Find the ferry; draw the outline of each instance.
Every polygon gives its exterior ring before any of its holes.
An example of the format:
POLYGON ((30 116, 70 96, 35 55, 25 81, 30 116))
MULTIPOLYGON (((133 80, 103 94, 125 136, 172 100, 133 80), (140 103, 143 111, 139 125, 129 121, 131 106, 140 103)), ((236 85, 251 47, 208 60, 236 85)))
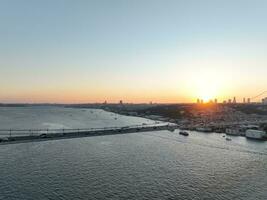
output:
POLYGON ((246 137, 246 138, 258 140, 264 140, 264 139, 266 136, 266 132, 264 131, 250 129, 248 130, 247 130, 245 135, 246 137))

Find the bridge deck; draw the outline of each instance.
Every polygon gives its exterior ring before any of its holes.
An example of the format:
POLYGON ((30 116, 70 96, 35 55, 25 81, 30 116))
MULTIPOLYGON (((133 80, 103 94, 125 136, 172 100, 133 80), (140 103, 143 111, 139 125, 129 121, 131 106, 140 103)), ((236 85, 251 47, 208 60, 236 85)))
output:
POLYGON ((77 129, 26 129, 0 130, 0 144, 7 144, 20 142, 27 141, 38 141, 56 139, 62 139, 82 137, 97 136, 106 135, 121 134, 141 132, 155 131, 168 130, 172 131, 179 127, 174 124, 164 124, 162 125, 147 125, 145 126, 139 125, 123 127, 113 127, 99 128, 77 129))

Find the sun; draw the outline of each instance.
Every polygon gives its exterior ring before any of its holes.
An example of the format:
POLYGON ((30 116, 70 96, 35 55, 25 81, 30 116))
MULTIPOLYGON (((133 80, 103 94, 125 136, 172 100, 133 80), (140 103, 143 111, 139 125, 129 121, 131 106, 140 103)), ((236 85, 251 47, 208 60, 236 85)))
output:
POLYGON ((197 97, 201 99, 205 102, 208 102, 210 100, 214 100, 219 95, 219 91, 220 89, 216 85, 210 84, 210 82, 201 81, 200 83, 196 85, 196 87, 195 92, 197 97))
POLYGON ((223 79, 217 74, 212 71, 207 71, 203 72, 202 70, 202 73, 198 73, 192 74, 191 75, 188 79, 188 84, 190 85, 189 90, 193 99, 200 99, 204 101, 204 102, 208 102, 211 100, 215 101, 213 100, 220 98, 222 98, 223 94, 223 90, 225 83, 223 79))

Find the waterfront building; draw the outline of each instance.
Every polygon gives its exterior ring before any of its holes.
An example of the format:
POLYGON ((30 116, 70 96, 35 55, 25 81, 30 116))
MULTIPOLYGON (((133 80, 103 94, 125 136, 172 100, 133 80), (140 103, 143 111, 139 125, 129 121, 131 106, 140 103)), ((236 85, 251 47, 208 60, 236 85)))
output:
POLYGON ((242 133, 240 129, 235 127, 236 128, 227 128, 225 132, 228 136, 229 135, 240 136, 242 133))

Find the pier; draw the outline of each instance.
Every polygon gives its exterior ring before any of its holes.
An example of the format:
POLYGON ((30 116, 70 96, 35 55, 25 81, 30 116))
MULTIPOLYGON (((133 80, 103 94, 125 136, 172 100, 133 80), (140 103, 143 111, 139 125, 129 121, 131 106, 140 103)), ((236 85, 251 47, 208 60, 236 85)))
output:
POLYGON ((93 128, 71 129, 0 129, 0 144, 8 144, 22 142, 37 141, 57 139, 77 138, 81 137, 100 136, 109 135, 122 134, 142 132, 156 131, 160 131, 165 130, 173 131, 179 127, 175 124, 153 124, 151 125, 137 125, 121 127, 115 127, 93 128))

